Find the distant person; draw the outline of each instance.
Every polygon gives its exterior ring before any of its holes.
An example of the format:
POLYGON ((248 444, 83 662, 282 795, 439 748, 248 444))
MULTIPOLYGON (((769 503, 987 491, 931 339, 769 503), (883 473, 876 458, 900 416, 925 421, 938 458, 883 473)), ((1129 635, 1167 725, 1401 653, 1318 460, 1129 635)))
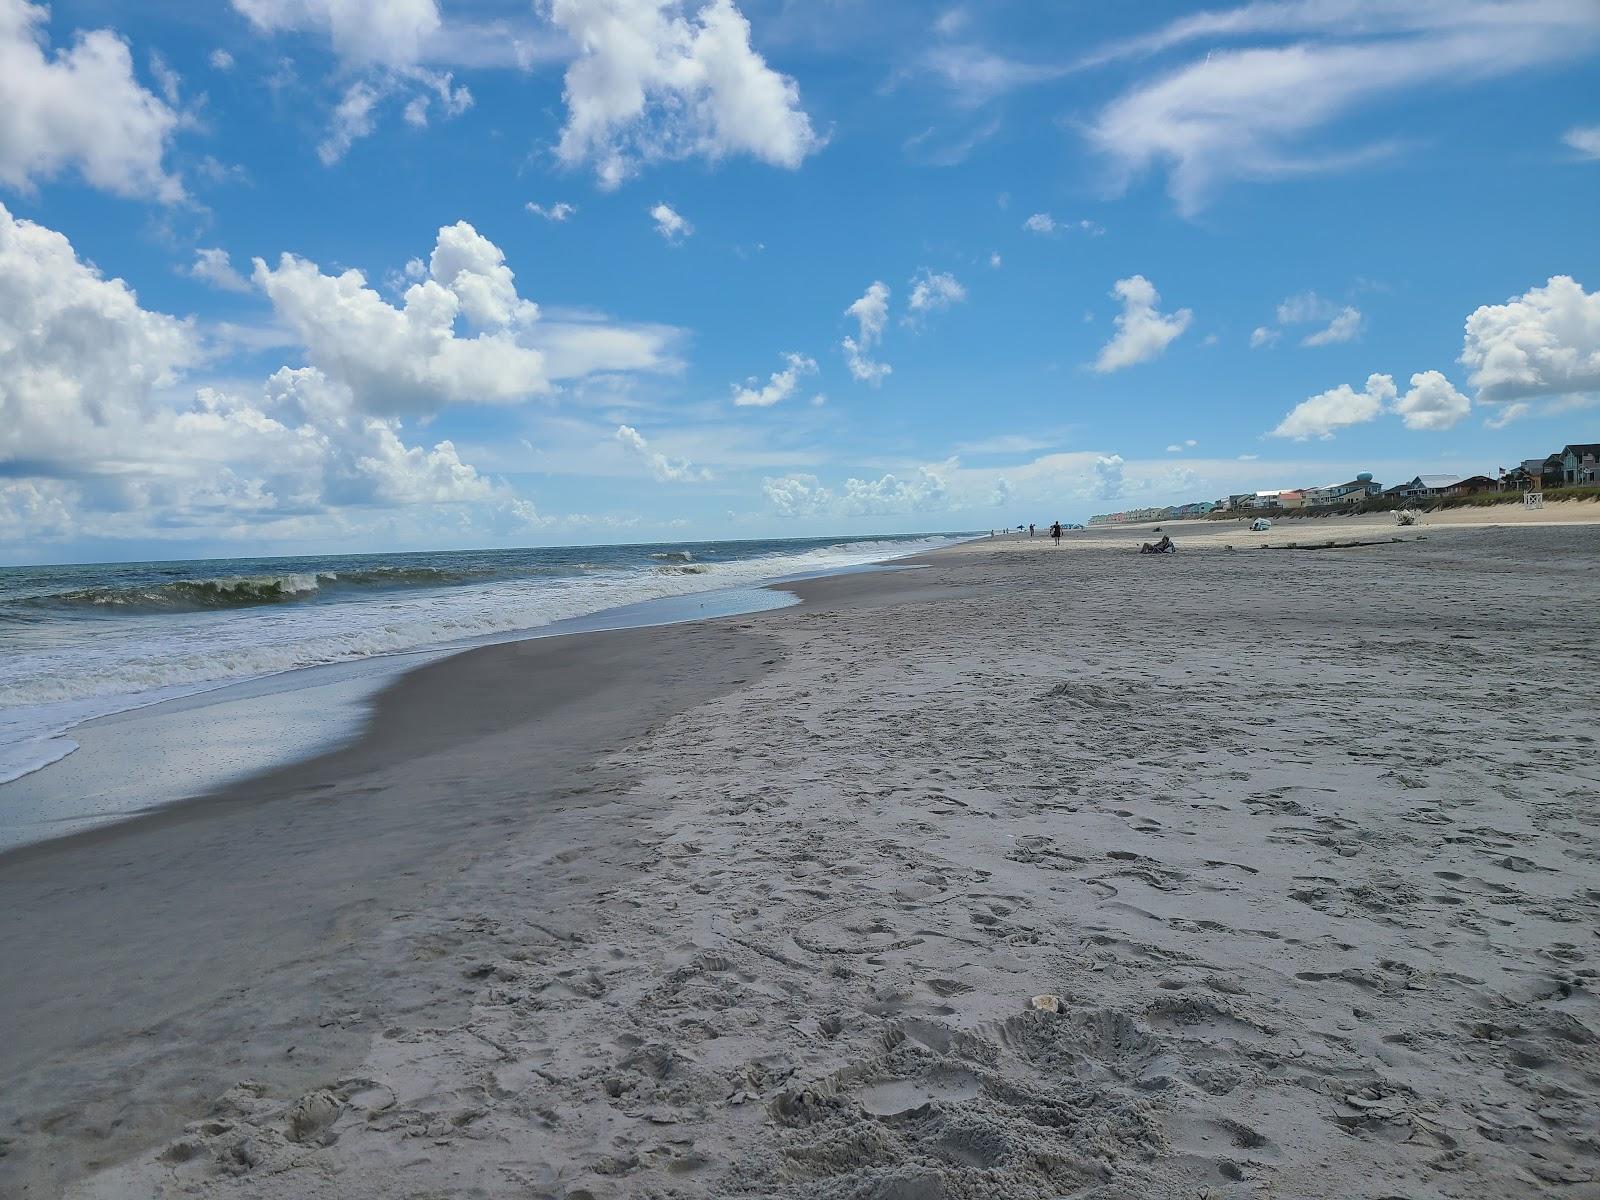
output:
POLYGON ((1035 526, 1032 522, 1028 526, 1028 530, 1030 538, 1035 536, 1035 526))
POLYGON ((1050 535, 1055 545, 1059 546, 1061 535, 1062 537, 1062 527, 1060 521, 1055 521, 1052 525, 1050 531, 1050 535))

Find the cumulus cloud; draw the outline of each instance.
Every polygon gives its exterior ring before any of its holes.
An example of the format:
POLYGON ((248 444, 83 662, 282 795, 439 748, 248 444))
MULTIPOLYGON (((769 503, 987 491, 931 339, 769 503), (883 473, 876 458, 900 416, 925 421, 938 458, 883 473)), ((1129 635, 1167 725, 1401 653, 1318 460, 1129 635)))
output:
POLYGON ((21 0, 0 0, 0 184, 25 192, 72 169, 91 186, 126 197, 173 203, 185 198, 180 179, 166 168, 165 158, 182 118, 174 105, 141 86, 135 78, 129 46, 109 29, 79 33, 70 49, 49 50, 46 7, 21 0))
POLYGON ((564 223, 577 213, 577 206, 563 201, 555 203, 547 207, 534 202, 529 202, 524 206, 529 213, 555 223, 564 223))
POLYGON ((1125 486, 1125 460, 1119 455, 1114 454, 1107 456, 1098 456, 1092 465, 1089 489, 1091 495, 1096 498, 1108 500, 1116 499, 1123 493, 1125 486))
POLYGON ((831 516, 835 517, 903 515, 922 512, 941 511, 947 507, 949 490, 945 475, 956 468, 955 460, 944 463, 919 467, 909 477, 887 473, 876 479, 848 478, 837 491, 824 486, 814 474, 796 473, 763 480, 763 491, 775 514, 783 517, 831 516))
POLYGON ((1471 370, 1469 379, 1481 403, 1503 403, 1547 396, 1573 395, 1600 392, 1600 291, 1588 293, 1570 276, 1556 276, 1503 304, 1479 306, 1467 319, 1460 362, 1471 370))
POLYGON ((908 304, 912 312, 920 314, 947 308, 966 299, 966 288, 949 273, 935 273, 924 267, 911 282, 912 289, 908 304))
POLYGON ((763 492, 776 515, 788 518, 816 515, 824 511, 833 498, 832 493, 822 485, 817 476, 804 473, 793 473, 780 477, 763 479, 763 492))
POLYGON ((1274 344, 1280 337, 1280 331, 1264 326, 1258 326, 1252 331, 1249 342, 1251 350, 1274 344))
POLYGON ((693 226, 670 206, 663 202, 656 205, 649 210, 649 214, 655 224, 657 233, 669 243, 676 243, 693 234, 693 226))
POLYGON ((1302 401, 1271 432, 1273 436, 1304 440, 1311 437, 1330 439, 1336 429, 1373 420, 1383 412, 1386 405, 1396 399, 1397 391, 1392 377, 1385 374, 1372 374, 1361 391, 1357 392, 1347 383, 1302 401))
POLYGON ((1574 57, 1600 41, 1600 10, 1585 3, 1503 3, 1498 0, 1455 0, 1449 3, 1398 4, 1365 0, 1329 4, 1314 0, 1286 0, 1280 3, 1256 3, 1179 18, 1156 32, 1112 48, 1095 59, 1141 58, 1195 43, 1205 47, 1205 57, 1137 82, 1101 110, 1089 127, 1090 143, 1109 160, 1121 184, 1150 169, 1167 168, 1170 191, 1180 211, 1193 215, 1228 181, 1274 179, 1346 167, 1390 152, 1389 144, 1303 149, 1303 143, 1356 108, 1408 90, 1456 87, 1574 57), (1226 41, 1267 34, 1285 38, 1281 44, 1230 48, 1226 41))
POLYGON ((1563 136, 1563 143, 1584 157, 1591 159, 1600 159, 1600 125, 1570 128, 1563 136))
POLYGON ((1031 215, 1024 221, 1023 228, 1027 231, 1042 235, 1049 235, 1055 233, 1058 227, 1053 217, 1047 212, 1039 212, 1031 215))
POLYGON ((1116 334, 1101 350, 1095 363, 1097 372, 1107 373, 1151 360, 1161 355, 1170 343, 1182 334, 1192 322, 1192 311, 1186 308, 1167 315, 1158 311, 1159 295, 1154 286, 1142 274, 1116 281, 1111 295, 1122 303, 1122 312, 1115 318, 1116 334))
POLYGON ((1412 374, 1409 389, 1395 404, 1395 411, 1400 414, 1407 428, 1422 430, 1449 430, 1470 412, 1471 401, 1456 389, 1443 374, 1435 370, 1412 374))
POLYGON ((517 297, 501 251, 464 221, 442 229, 429 266, 429 277, 408 288, 398 309, 373 290, 358 269, 329 277, 314 263, 285 253, 275 269, 256 258, 253 279, 267 294, 279 319, 299 337, 313 364, 350 388, 364 408, 394 413, 426 412, 451 402, 508 403, 550 390, 543 354, 518 341, 518 327, 535 319, 537 307, 517 297), (482 331, 472 338, 458 336, 455 326, 461 317, 482 331))
POLYGON ((15 217, 0 204, 0 346, 5 347, 5 369, 0 372, 0 459, 64 463, 86 457, 112 462, 118 449, 112 432, 139 422, 155 389, 171 384, 201 356, 194 324, 142 308, 134 292, 118 279, 105 279, 94 267, 79 260, 69 240, 56 231, 15 217))
POLYGON ((314 367, 282 368, 255 391, 202 388, 183 399, 177 387, 202 356, 194 323, 142 308, 131 288, 82 262, 65 236, 13 216, 0 205, 0 345, 7 346, 7 369, 0 377, 0 458, 9 464, 9 479, 0 492, 0 508, 20 520, 23 537, 68 536, 80 518, 98 534, 213 531, 217 522, 294 523, 352 505, 476 504, 525 522, 532 509, 465 463, 447 439, 430 447, 407 445, 399 420, 365 413, 349 386, 314 367))
POLYGON ((218 48, 212 51, 208 57, 208 62, 213 69, 220 72, 226 72, 232 70, 235 65, 234 56, 226 49, 218 48))
POLYGON ((1015 488, 1009 479, 1004 476, 1000 476, 995 479, 990 503, 995 507, 1003 507, 1011 503, 1015 495, 1015 488))
POLYGON ((858 336, 846 336, 841 343, 852 378, 875 386, 893 370, 888 364, 875 361, 870 357, 870 352, 880 340, 887 321, 890 290, 882 281, 874 281, 862 296, 846 308, 845 315, 854 318, 858 324, 858 336))
POLYGON ((569 166, 591 164, 602 187, 614 188, 645 164, 695 157, 716 160, 731 154, 747 154, 767 163, 792 169, 823 144, 800 105, 799 88, 792 79, 772 69, 751 44, 749 23, 732 0, 712 0, 690 18, 681 0, 549 0, 548 11, 552 23, 567 34, 579 52, 566 71, 564 97, 569 114, 556 150, 559 160, 569 166))
POLYGON ((662 482, 698 482, 709 481, 712 477, 709 470, 696 468, 686 459, 671 459, 659 452, 651 450, 648 441, 633 427, 625 424, 618 427, 614 435, 616 441, 644 462, 653 477, 662 482))
POLYGON ((815 360, 795 352, 788 352, 783 356, 786 364, 783 368, 772 373, 767 384, 758 388, 756 379, 752 378, 743 386, 733 385, 733 404, 743 407, 770 407, 791 397, 796 391, 802 376, 816 374, 818 367, 815 360))
POLYGON ((194 262, 186 269, 185 274, 192 278, 224 291, 247 292, 251 290, 251 283, 233 267, 227 250, 219 248, 198 248, 194 262))

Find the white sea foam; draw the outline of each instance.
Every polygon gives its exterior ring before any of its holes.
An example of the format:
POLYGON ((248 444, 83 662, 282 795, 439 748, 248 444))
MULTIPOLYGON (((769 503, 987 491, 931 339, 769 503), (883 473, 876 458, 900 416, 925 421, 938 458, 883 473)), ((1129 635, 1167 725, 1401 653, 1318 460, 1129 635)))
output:
POLYGON ((0 742, 0 784, 6 783, 49 766, 63 759, 78 749, 80 745, 72 739, 60 736, 44 738, 32 737, 14 742, 0 742))
MULTIPOLYGON (((88 719, 240 681, 316 665, 493 640, 624 605, 865 564, 927 551, 951 539, 928 538, 839 544, 727 561, 689 563, 687 554, 649 570, 602 568, 563 577, 530 577, 388 591, 343 604, 268 604, 130 618, 109 633, 0 657, 0 783, 59 760, 70 748, 45 761, 43 747, 59 745, 62 733, 88 719)), ((285 590, 311 590, 332 581, 331 575, 276 576, 273 582, 285 590)))

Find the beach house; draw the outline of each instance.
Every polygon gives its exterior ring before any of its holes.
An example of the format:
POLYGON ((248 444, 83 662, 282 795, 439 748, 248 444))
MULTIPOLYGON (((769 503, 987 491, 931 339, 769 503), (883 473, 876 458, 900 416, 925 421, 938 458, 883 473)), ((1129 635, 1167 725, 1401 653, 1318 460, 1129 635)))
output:
POLYGON ((1432 494, 1440 496, 1457 496, 1489 491, 1499 490, 1500 484, 1496 480, 1485 475, 1476 475, 1460 479, 1435 490, 1432 494))
POLYGON ((1353 480, 1347 482, 1310 488, 1304 491, 1304 504, 1308 507, 1323 507, 1357 503, 1382 492, 1381 485, 1375 482, 1371 473, 1363 472, 1353 480))
POLYGON ((1564 447, 1560 453, 1561 467, 1560 479, 1563 486, 1583 486, 1600 484, 1600 443, 1570 444, 1564 447))
POLYGON ((1383 490, 1383 495, 1405 499, 1414 499, 1425 498, 1444 494, 1447 489, 1461 480, 1460 476, 1439 474, 1417 475, 1413 480, 1393 486, 1383 490))

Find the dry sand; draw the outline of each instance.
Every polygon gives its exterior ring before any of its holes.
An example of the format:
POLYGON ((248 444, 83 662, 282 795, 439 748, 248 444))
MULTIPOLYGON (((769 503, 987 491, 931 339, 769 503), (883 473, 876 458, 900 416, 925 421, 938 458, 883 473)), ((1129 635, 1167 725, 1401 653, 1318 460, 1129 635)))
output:
MULTIPOLYGON (((142 1000, 137 1017, 84 1009, 50 1052, 0 1064, 11 1187, 32 1195, 274 1197, 1041 1197, 1592 1197, 1600 1194, 1600 830, 1600 700, 1593 669, 1600 643, 1600 527, 1451 528, 1432 522, 1395 543, 1341 550, 1244 551, 1245 533, 1172 527, 1183 552, 1156 560, 1130 553, 1128 530, 971 545, 935 557, 927 570, 804 584, 806 607, 671 630, 571 639, 564 681, 585 678, 586 646, 630 638, 587 675, 615 675, 605 753, 569 721, 565 738, 541 732, 562 710, 514 703, 551 666, 525 647, 478 652, 429 667, 381 705, 373 734, 354 750, 285 774, 244 805, 224 801, 22 860, 0 860, 8 916, 54 936, 58 987, 95 964, 75 943, 140 878, 151 896, 189 889, 198 843, 221 853, 231 823, 287 812, 370 875, 356 832, 396 798, 411 837, 378 864, 410 882, 348 908, 313 887, 290 927, 316 920, 323 939, 241 973, 239 985, 142 1000), (677 699, 625 665, 631 653, 660 654, 693 694, 677 699), (286 1051, 345 1028, 291 1070, 286 1051), (487 675, 501 703, 463 712, 487 675), (1025 1008, 1044 992, 1061 998, 1057 1014, 1025 1008), (84 1176, 144 1142, 128 1163, 84 1176)), ((183 953, 156 926, 124 914, 120 925, 149 955, 183 953)), ((270 874, 286 830, 260 828, 252 857, 270 874)), ((198 920, 184 930, 194 956, 219 950, 198 920)))

